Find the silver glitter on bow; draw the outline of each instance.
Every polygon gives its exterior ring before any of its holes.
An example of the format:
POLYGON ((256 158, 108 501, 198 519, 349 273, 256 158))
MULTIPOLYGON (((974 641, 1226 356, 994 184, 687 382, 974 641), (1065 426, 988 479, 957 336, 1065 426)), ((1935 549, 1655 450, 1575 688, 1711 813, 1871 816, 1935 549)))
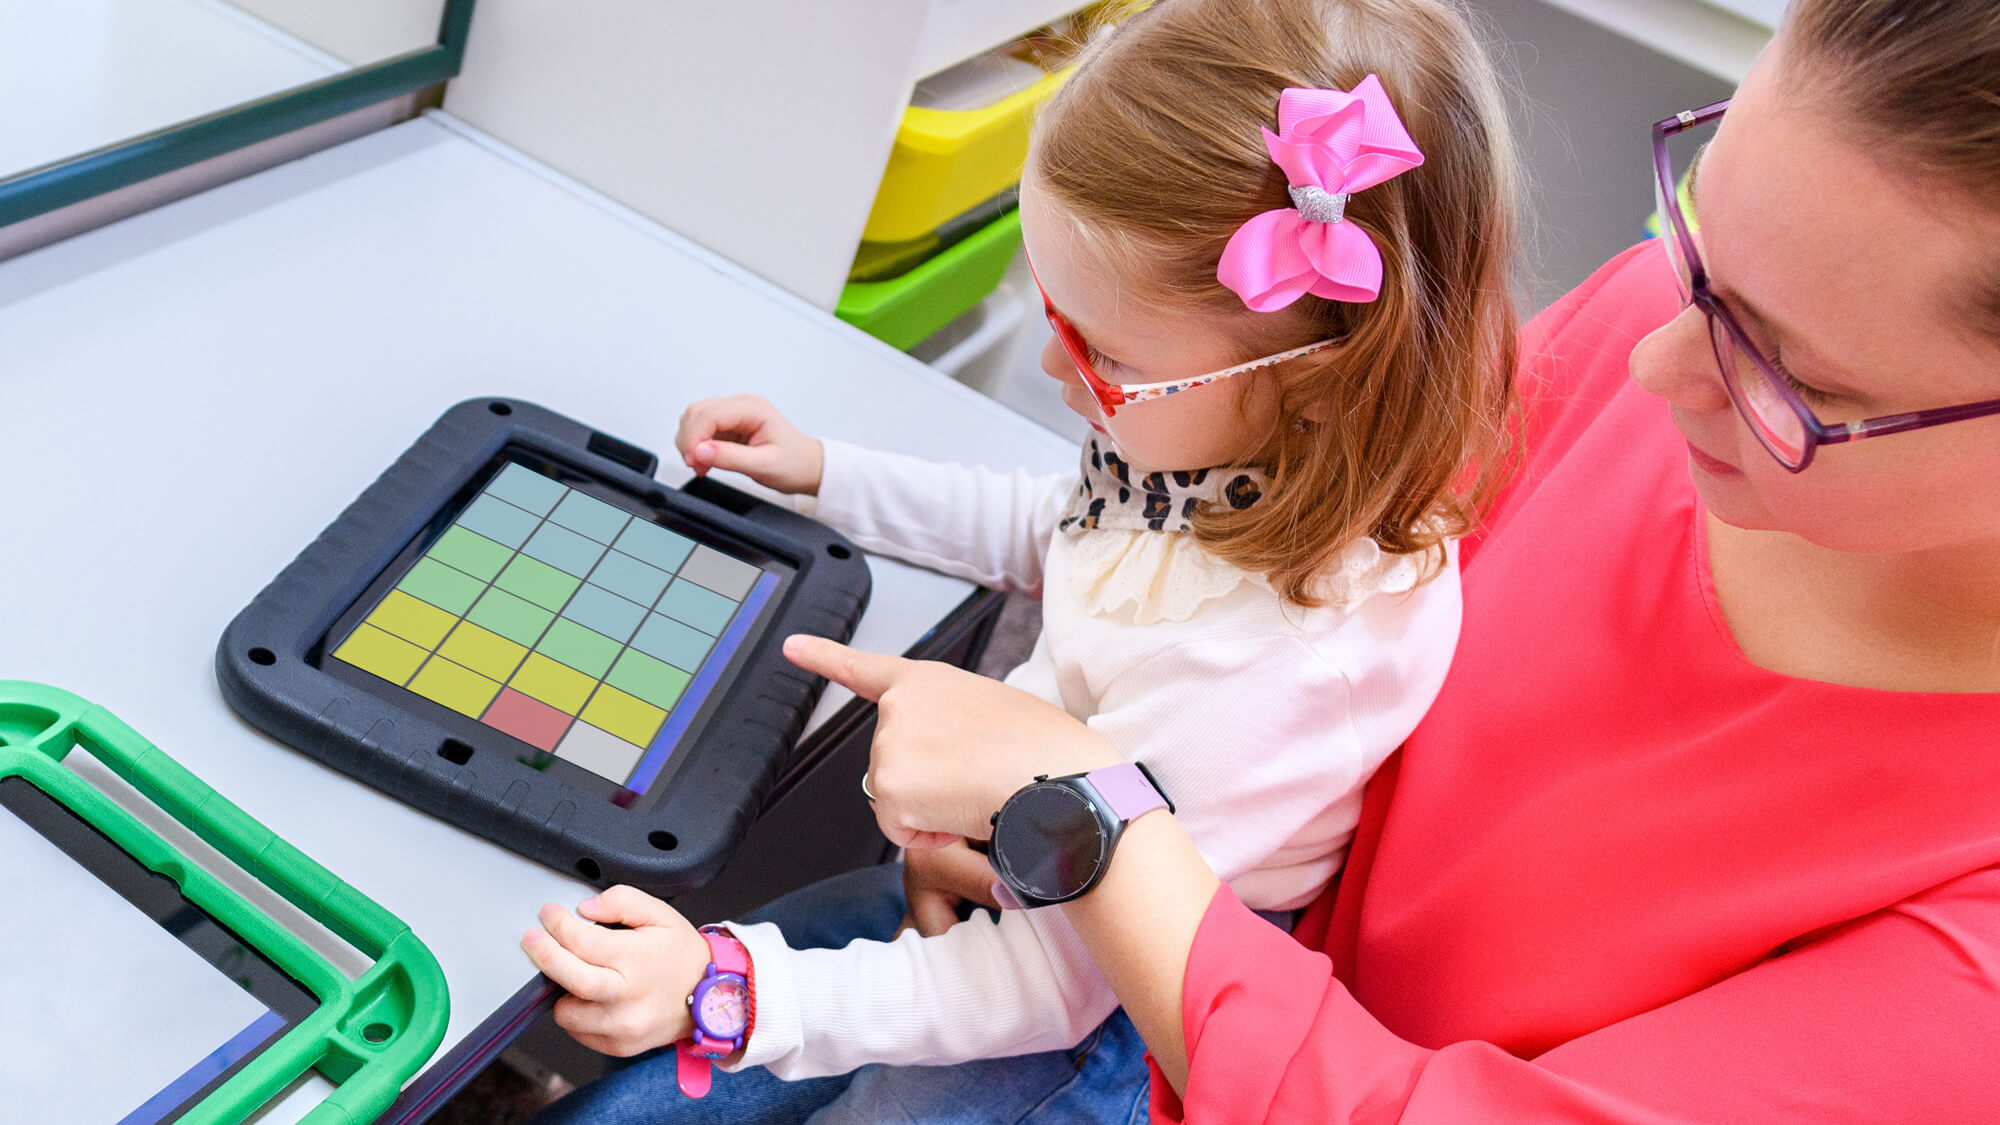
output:
POLYGON ((1349 193, 1332 193, 1316 186, 1290 186, 1289 192, 1294 205, 1302 217, 1310 221, 1322 223, 1337 223, 1343 221, 1345 208, 1350 197, 1349 193))

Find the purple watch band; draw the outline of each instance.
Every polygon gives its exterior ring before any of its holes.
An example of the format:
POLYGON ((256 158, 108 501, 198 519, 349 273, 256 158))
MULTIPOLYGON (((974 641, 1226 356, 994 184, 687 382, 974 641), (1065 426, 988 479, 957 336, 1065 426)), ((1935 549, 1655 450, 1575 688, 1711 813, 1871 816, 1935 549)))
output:
POLYGON ((1083 777, 1103 799, 1110 812, 1121 821, 1130 821, 1147 812, 1160 808, 1171 808, 1169 802, 1137 764, 1127 762, 1089 772, 1083 777))

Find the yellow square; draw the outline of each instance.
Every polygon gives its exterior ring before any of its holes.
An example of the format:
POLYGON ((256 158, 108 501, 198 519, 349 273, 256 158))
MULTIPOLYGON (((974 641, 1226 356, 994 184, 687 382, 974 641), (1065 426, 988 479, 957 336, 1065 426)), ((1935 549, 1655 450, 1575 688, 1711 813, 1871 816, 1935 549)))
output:
POLYGON ((407 685, 409 690, 476 719, 500 691, 500 684, 441 657, 433 656, 407 685))
POLYGON ((502 683, 514 672, 527 651, 524 647, 468 621, 462 621, 438 650, 438 654, 502 683))
POLYGON ((522 693, 571 715, 576 715, 597 683, 595 679, 537 653, 530 653, 509 685, 522 693))
POLYGON ((429 650, 434 649, 459 619, 455 615, 431 605, 400 590, 392 590, 366 619, 371 624, 429 650))
POLYGON ((344 662, 399 685, 404 684, 429 654, 424 650, 363 621, 335 651, 333 655, 344 662))
POLYGON ((606 684, 600 687, 580 716, 584 720, 603 730, 641 746, 648 744, 665 719, 665 711, 606 684))

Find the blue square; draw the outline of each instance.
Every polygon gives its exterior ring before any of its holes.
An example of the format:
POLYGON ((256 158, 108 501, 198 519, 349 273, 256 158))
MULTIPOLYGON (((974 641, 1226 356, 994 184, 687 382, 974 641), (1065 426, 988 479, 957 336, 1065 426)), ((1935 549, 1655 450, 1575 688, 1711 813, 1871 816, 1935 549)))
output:
POLYGON ((621 534, 615 544, 617 549, 671 574, 677 569, 695 545, 691 540, 643 520, 633 519, 621 534))
POLYGON ((697 671, 712 642, 711 637, 688 626, 655 613, 648 616, 631 643, 631 647, 688 672, 697 671))
POLYGON ((585 494, 572 490, 548 517, 550 521, 582 534, 600 543, 611 544, 620 531, 631 518, 627 513, 585 494))
POLYGON ((523 553, 577 577, 586 577, 605 550, 604 546, 564 528, 544 523, 521 549, 523 553))
POLYGON ((568 489, 560 483, 517 464, 509 463, 486 488, 485 492, 539 516, 546 516, 568 489))
POLYGON ((657 612, 693 626, 710 635, 719 635, 729 622, 739 603, 685 579, 676 579, 655 608, 657 612))
POLYGON ((645 608, 593 585, 585 584, 579 588, 562 611, 562 616, 622 643, 627 640, 646 613, 645 608))
POLYGON ((652 606, 668 583, 669 574, 614 550, 607 553, 590 576, 590 582, 644 606, 652 606))
POLYGON ((491 496, 481 495, 474 500, 456 520, 459 525, 510 548, 519 549, 540 522, 537 516, 491 496))

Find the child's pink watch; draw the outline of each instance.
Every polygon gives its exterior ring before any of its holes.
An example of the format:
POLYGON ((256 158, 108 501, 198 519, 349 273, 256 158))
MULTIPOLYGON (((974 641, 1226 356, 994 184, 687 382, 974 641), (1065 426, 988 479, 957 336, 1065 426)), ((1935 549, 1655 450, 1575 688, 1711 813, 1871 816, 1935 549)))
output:
POLYGON ((695 1032, 688 1041, 676 1043, 676 1076, 684 1095, 698 1099, 710 1091, 713 1060, 724 1058, 741 1047, 748 1034, 754 1010, 750 958, 743 944, 725 931, 711 926, 700 930, 710 949, 711 961, 687 1000, 695 1032))

